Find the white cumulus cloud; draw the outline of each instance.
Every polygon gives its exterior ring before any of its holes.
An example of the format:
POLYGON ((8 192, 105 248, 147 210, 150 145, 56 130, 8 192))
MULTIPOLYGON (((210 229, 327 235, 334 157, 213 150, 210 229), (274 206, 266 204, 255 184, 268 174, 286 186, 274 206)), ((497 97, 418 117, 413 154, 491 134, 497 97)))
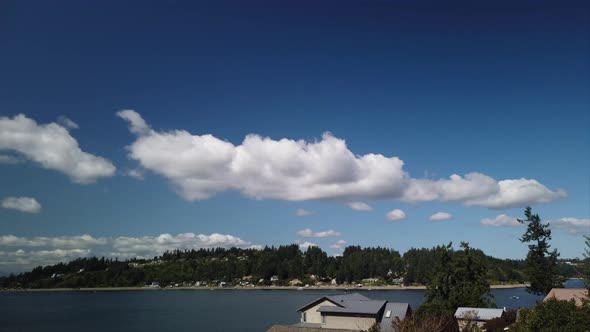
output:
POLYGON ((319 238, 332 237, 336 237, 341 235, 340 232, 339 232, 332 230, 317 232, 313 232, 311 229, 307 228, 308 229, 301 230, 296 233, 297 236, 304 237, 312 237, 319 238))
POLYGON ((117 111, 116 115, 121 118, 129 122, 129 128, 132 133, 140 135, 143 134, 148 134, 151 130, 150 128, 141 116, 136 112, 132 110, 122 110, 118 112, 117 111))
POLYGON ((400 209, 394 209, 386 214, 386 218, 391 221, 401 221, 405 219, 406 217, 406 215, 404 211, 400 209))
POLYGON ((37 213, 41 211, 41 206, 35 198, 27 197, 7 197, 2 200, 1 205, 3 208, 10 209, 14 209, 22 212, 31 213, 37 213))
POLYGON ((296 210, 296 215, 300 217, 308 216, 314 214, 315 212, 310 210, 302 209, 304 208, 300 208, 296 210))
POLYGON ((12 118, 0 117, 0 150, 12 150, 18 152, 27 158, 36 162, 45 168, 62 172, 78 183, 90 183, 95 182, 97 178, 113 176, 117 168, 107 159, 90 154, 81 150, 76 139, 72 137, 66 128, 56 123, 40 124, 20 113, 12 118))
POLYGON ((501 214, 492 219, 490 218, 485 218, 480 221, 481 224, 485 226, 517 226, 522 225, 522 224, 518 222, 516 217, 509 216, 505 214, 501 214))
POLYGON ((367 204, 363 202, 350 202, 346 204, 353 210, 358 211, 371 211, 372 209, 372 207, 367 204))
POLYGON ((295 243, 298 244, 300 250, 306 250, 310 247, 318 247, 317 244, 310 242, 307 241, 303 242, 296 241, 295 243))
MULTIPOLYGON (((566 217, 562 218, 541 221, 544 223, 549 223, 551 229, 563 231, 573 235, 579 235, 590 234, 590 218, 581 218, 566 217)), ((501 214, 492 219, 488 218, 482 219, 480 223, 485 226, 527 226, 518 222, 516 217, 509 216, 504 214, 501 214)))
POLYGON ((566 217, 554 220, 549 220, 550 227, 553 228, 563 230, 573 235, 590 235, 590 218, 579 218, 566 217))
POLYGON ((150 258, 176 249, 185 250, 222 247, 260 248, 260 247, 233 235, 213 233, 209 235, 189 233, 177 234, 179 235, 163 234, 155 236, 130 237, 126 236, 112 237, 94 237, 88 234, 73 236, 41 237, 19 237, 12 235, 0 236, 0 264, 12 269, 22 271, 38 265, 54 264, 65 260, 69 260, 79 257, 95 256, 116 257, 123 259, 130 258, 150 258))
POLYGON ((337 200, 352 201, 348 207, 367 210, 366 206, 356 200, 399 199, 410 202, 432 201, 451 202, 461 202, 466 205, 493 208, 518 207, 532 204, 545 203, 567 196, 563 190, 551 190, 534 179, 496 180, 486 175, 475 172, 462 176, 454 174, 447 179, 413 179, 403 169, 404 163, 400 158, 371 153, 359 156, 349 150, 344 140, 326 132, 319 141, 295 140, 284 138, 278 140, 253 134, 247 135, 238 146, 209 134, 194 135, 184 130, 160 131, 152 129, 136 111, 126 110, 116 114, 128 122, 131 132, 138 136, 128 147, 129 157, 139 162, 142 167, 168 179, 180 196, 188 200, 202 200, 224 191, 237 191, 246 196, 258 199, 273 199, 293 201, 316 200, 337 200))
POLYGON ((348 242, 344 240, 340 240, 335 243, 331 245, 330 244, 330 248, 335 249, 339 251, 343 251, 344 249, 344 245, 348 242))
POLYGON ((433 221, 437 221, 446 220, 450 219, 452 216, 451 214, 443 212, 437 212, 429 217, 429 220, 433 221))

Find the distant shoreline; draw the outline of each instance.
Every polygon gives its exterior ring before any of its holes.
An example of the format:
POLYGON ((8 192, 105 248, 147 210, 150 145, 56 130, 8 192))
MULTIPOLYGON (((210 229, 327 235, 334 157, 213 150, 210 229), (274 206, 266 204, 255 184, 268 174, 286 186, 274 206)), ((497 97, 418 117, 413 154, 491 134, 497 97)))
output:
MULTIPOLYGON (((376 290, 398 291, 401 290, 425 290, 427 286, 399 286, 387 285, 389 286, 351 287, 347 288, 340 286, 314 286, 306 287, 284 286, 266 286, 244 287, 170 287, 159 288, 151 287, 107 287, 85 288, 51 288, 29 289, 6 289, 0 290, 0 292, 71 292, 78 291, 82 292, 111 291, 163 291, 186 290, 202 291, 215 290, 292 290, 314 290, 364 291, 376 290)), ((528 284, 505 284, 503 285, 491 285, 490 289, 500 289, 523 288, 528 284)))

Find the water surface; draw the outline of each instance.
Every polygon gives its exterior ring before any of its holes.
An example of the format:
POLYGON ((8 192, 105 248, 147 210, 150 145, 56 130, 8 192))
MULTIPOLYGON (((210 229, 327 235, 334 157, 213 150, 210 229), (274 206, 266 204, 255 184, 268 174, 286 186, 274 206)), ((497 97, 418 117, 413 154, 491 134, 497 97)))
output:
MULTIPOLYGON (((297 308, 321 296, 342 293, 336 290, 185 290, 170 290, 164 291, 35 292, 0 292, 0 331, 21 331, 25 332, 42 331, 155 331, 244 331, 264 331, 274 324, 291 324, 298 321, 297 308)), ((498 307, 518 308, 532 306, 543 297, 528 294, 524 288, 496 289, 492 291, 498 307)), ((367 291, 362 289, 361 293, 370 298, 409 303, 413 308, 417 308, 423 301, 424 290, 367 291)), ((566 287, 582 287, 581 280, 569 280, 566 287)))

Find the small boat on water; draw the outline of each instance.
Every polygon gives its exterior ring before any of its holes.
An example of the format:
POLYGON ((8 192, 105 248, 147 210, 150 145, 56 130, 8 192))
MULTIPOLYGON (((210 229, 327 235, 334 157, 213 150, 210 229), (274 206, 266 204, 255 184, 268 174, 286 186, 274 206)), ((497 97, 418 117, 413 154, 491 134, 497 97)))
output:
POLYGON ((510 295, 510 299, 519 299, 519 296, 513 296, 515 295, 511 296, 510 295))
POLYGON ((301 287, 298 287, 297 290, 299 291, 301 291, 305 288, 301 287))

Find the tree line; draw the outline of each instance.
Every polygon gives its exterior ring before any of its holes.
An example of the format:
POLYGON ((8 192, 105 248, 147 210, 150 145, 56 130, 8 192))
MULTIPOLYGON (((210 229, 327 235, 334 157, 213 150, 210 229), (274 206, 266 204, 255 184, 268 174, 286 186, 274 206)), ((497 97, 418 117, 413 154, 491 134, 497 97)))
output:
MULTIPOLYGON (((347 246, 341 256, 330 256, 319 247, 310 247, 303 251, 295 244, 276 247, 266 247, 260 250, 235 248, 226 249, 222 248, 191 250, 174 250, 148 260, 140 259, 121 260, 103 257, 79 258, 69 262, 37 267, 28 272, 8 276, 0 279, 0 286, 4 288, 41 288, 116 287, 141 286, 155 282, 165 285, 172 283, 192 283, 198 281, 232 283, 249 275, 255 284, 262 279, 264 283, 269 283, 272 276, 278 277, 278 284, 283 285, 293 279, 299 279, 303 283, 312 284, 320 280, 329 281, 335 278, 338 283, 356 283, 368 278, 376 278, 383 283, 389 283, 395 279, 403 278, 403 283, 407 285, 417 284, 426 285, 436 279, 434 267, 440 259, 441 247, 416 249, 411 249, 402 255, 396 250, 379 247, 362 248, 358 246, 347 246)), ((525 262, 521 260, 499 259, 485 255, 481 250, 470 248, 470 258, 483 266, 485 278, 491 283, 525 282, 525 262)), ((458 259, 463 255, 463 251, 456 251, 447 246, 447 254, 458 259)))

